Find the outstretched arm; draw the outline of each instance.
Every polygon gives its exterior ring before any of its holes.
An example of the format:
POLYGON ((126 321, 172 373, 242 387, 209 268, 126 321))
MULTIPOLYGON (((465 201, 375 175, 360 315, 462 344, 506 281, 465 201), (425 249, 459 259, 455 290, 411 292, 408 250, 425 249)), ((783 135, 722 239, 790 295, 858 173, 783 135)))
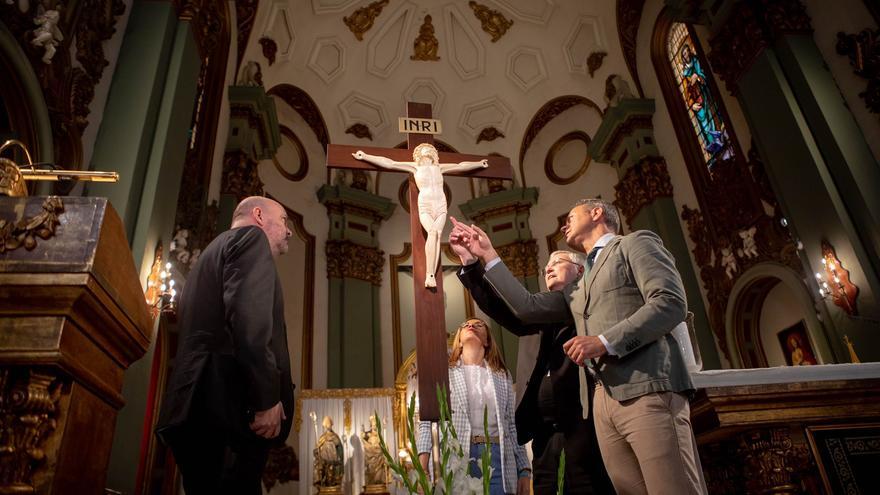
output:
POLYGON ((403 162, 396 162, 386 157, 367 154, 360 150, 351 154, 355 159, 368 162, 380 167, 395 170, 411 173, 416 171, 414 164, 403 162))
POLYGON ((439 164, 442 173, 455 172, 463 172, 480 168, 485 168, 489 167, 487 158, 477 162, 472 162, 466 161, 455 164, 439 164))

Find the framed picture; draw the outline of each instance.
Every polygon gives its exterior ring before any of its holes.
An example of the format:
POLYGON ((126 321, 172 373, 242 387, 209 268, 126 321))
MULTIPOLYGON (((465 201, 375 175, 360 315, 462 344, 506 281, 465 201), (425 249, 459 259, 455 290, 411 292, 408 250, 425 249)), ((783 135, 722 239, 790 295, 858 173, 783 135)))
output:
POLYGON ((880 424, 855 424, 820 426, 807 426, 806 432, 812 453, 820 472, 827 493, 843 494, 876 493, 876 472, 880 459, 880 424))
POLYGON ((812 365, 816 365, 817 361, 807 334, 805 322, 802 320, 795 324, 781 331, 777 335, 788 366, 812 365))

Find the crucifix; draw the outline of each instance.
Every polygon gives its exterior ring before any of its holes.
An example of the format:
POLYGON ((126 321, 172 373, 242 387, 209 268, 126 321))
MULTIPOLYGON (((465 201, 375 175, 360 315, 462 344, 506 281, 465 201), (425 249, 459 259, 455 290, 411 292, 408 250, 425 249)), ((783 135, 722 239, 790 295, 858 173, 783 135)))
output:
MULTIPOLYGON (((429 253, 435 260, 430 260, 426 254, 426 233, 423 229, 424 222, 420 215, 437 198, 419 198, 418 181, 434 192, 437 184, 417 179, 419 163, 431 161, 433 167, 440 167, 442 174, 433 175, 433 180, 440 179, 439 190, 442 196, 442 175, 502 179, 513 179, 509 159, 499 156, 482 156, 452 153, 437 153, 433 146, 433 136, 439 129, 439 122, 431 120, 431 106, 427 104, 407 102, 407 118, 401 121, 402 132, 408 132, 408 149, 328 145, 326 166, 333 168, 409 172, 409 195, 415 302, 416 357, 418 370, 419 420, 435 422, 439 420, 439 406, 436 394, 438 384, 448 391, 448 358, 442 282, 442 269, 438 266, 439 248, 429 253), (379 166, 365 160, 368 158, 383 165, 379 166), (424 144, 432 145, 423 147, 416 153, 417 147, 424 144)), ((437 222, 430 230, 440 235, 446 222, 445 197, 441 214, 433 215, 437 222)))

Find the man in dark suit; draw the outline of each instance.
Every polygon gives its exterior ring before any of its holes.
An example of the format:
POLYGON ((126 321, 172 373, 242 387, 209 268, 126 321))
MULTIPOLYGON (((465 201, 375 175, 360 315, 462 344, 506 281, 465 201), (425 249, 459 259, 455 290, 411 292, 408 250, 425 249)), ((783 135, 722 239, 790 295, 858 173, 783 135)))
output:
MULTIPOLYGON (((463 284, 470 292, 474 300, 483 311, 506 329, 519 336, 540 333, 540 346, 536 362, 522 399, 516 410, 515 417, 519 444, 525 444, 532 439, 533 465, 533 487, 535 495, 556 494, 560 454, 564 448, 566 459, 564 485, 564 494, 613 494, 614 490, 602 463, 592 419, 588 412, 583 413, 578 394, 578 367, 565 354, 562 345, 577 334, 572 324, 526 325, 519 321, 483 278, 484 270, 478 260, 459 244, 451 242, 452 249, 459 255, 463 266, 458 275, 463 284)), ((553 252, 544 271, 546 285, 550 291, 573 290, 584 271, 584 258, 583 254, 566 251, 553 252)))
POLYGON ((586 199, 578 202, 570 211, 563 232, 569 246, 587 254, 587 272, 574 291, 529 293, 500 261, 486 234, 478 228, 457 224, 449 239, 467 243, 469 251, 485 264, 485 279, 518 319, 527 324, 574 323, 578 334, 562 346, 573 363, 590 368, 579 373, 580 400, 586 415, 590 399, 587 371, 595 376, 596 384, 592 409, 597 436, 603 460, 616 491, 623 494, 704 494, 706 490, 690 420, 688 398, 683 394, 694 388, 679 347, 670 332, 685 319, 687 307, 683 285, 673 259, 657 235, 649 231, 637 231, 624 236, 615 235, 620 226, 616 208, 601 199, 586 199))
POLYGON ((285 209, 275 201, 260 197, 249 197, 239 203, 233 215, 231 229, 221 234, 207 246, 190 272, 182 292, 179 308, 179 349, 162 404, 157 433, 170 446, 182 475, 184 488, 188 495, 209 494, 261 494, 260 479, 271 445, 285 441, 289 433, 293 414, 293 394, 281 286, 273 259, 287 252, 290 234, 285 209))

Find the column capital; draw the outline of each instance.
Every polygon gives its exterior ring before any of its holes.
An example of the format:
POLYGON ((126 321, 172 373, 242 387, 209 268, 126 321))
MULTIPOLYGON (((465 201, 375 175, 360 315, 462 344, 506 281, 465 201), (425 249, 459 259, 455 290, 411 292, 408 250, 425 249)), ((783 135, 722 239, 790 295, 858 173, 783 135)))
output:
POLYGON ((646 157, 628 169, 615 187, 615 199, 614 204, 625 217, 627 224, 632 225, 633 220, 643 207, 651 204, 659 197, 673 197, 673 189, 664 157, 653 157, 646 157))
POLYGON ((536 240, 531 239, 517 241, 498 247, 497 252, 504 263, 515 277, 520 278, 524 278, 538 275, 539 271, 537 262, 538 248, 536 240))
POLYGON ((274 100, 266 94, 265 89, 261 86, 229 86, 228 91, 230 106, 230 124, 226 147, 226 151, 241 150, 253 155, 254 159, 258 160, 271 159, 281 144, 280 129, 274 100))
POLYGON ((369 282, 376 286, 381 286, 382 272, 384 264, 384 251, 374 247, 365 246, 346 240, 327 240, 325 248, 326 252, 328 278, 352 278, 369 282))
POLYGON ((615 105, 608 108, 590 146, 590 154, 594 160, 612 164, 621 168, 627 168, 644 157, 651 155, 659 155, 653 136, 653 116, 655 109, 654 99, 623 98, 615 105))
POLYGON ((514 188, 500 191, 476 198, 459 205, 461 212, 469 221, 480 224, 493 239, 496 244, 500 244, 532 238, 528 222, 531 207, 537 203, 538 197, 538 188, 530 187, 528 188, 514 188))

